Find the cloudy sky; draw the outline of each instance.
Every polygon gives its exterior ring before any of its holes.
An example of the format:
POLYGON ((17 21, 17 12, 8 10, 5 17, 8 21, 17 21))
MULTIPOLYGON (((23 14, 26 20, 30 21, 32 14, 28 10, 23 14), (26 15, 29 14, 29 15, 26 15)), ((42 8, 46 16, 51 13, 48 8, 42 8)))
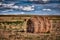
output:
MULTIPOLYGON (((60 3, 59 2, 57 3, 55 2, 55 3, 47 3, 47 4, 36 4, 36 3, 32 3, 32 2, 21 2, 21 1, 24 1, 24 0, 0 0, 0 15, 20 15, 20 14, 23 14, 23 15, 60 15, 60 3)), ((27 1, 27 0, 25 0, 25 1, 27 1)), ((43 0, 44 1, 44 0, 43 0)), ((45 1, 46 1, 46 0, 45 1)))

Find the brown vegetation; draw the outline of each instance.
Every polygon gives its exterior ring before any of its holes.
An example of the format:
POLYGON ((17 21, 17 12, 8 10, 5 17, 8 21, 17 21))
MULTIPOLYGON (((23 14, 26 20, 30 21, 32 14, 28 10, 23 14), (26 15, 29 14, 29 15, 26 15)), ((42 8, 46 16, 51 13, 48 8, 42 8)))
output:
POLYGON ((59 17, 57 16, 53 17, 55 16, 49 17, 51 16, 32 16, 27 17, 23 16, 25 17, 16 16, 18 17, 14 16, 16 17, 11 16, 7 17, 9 16, 4 17, 3 15, 1 18, 0 16, 0 40, 60 40, 60 15, 59 17))

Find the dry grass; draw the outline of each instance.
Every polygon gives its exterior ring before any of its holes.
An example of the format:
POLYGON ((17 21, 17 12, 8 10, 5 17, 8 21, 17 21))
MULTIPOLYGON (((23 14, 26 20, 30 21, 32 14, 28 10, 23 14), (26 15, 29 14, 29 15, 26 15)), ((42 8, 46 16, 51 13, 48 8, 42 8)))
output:
MULTIPOLYGON (((48 40, 50 34, 42 34, 30 33, 26 33, 24 32, 20 33, 22 32, 10 31, 4 30, 0 30, 0 40, 48 40)), ((52 37, 52 36, 51 35, 51 37, 52 37)))

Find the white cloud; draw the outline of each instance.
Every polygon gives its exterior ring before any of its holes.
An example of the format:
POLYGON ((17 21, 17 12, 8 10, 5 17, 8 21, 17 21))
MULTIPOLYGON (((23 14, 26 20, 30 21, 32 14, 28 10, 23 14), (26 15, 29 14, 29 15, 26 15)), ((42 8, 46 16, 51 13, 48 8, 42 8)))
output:
POLYGON ((12 3, 8 4, 1 4, 4 6, 11 6, 15 4, 16 3, 12 3))
POLYGON ((19 13, 22 14, 26 14, 23 12, 19 13))
POLYGON ((49 0, 41 0, 45 2, 49 0))
POLYGON ((12 7, 12 8, 19 9, 19 6, 15 6, 17 5, 13 6, 12 7))
POLYGON ((0 3, 1 6, 3 4, 1 3, 0 3))
POLYGON ((11 9, 9 10, 1 11, 4 12, 14 11, 11 9))
POLYGON ((23 7, 22 10, 27 11, 33 11, 34 9, 34 7, 32 6, 26 6, 28 7, 23 7))
POLYGON ((4 1, 6 0, 1 0, 4 1))
POLYGON ((12 7, 15 3, 6 4, 4 3, 0 3, 1 6, 2 4, 2 7, 7 8, 12 8, 12 7))
POLYGON ((44 11, 51 11, 51 9, 41 9, 44 11))
POLYGON ((19 6, 20 9, 24 8, 22 7, 24 6, 19 6))
POLYGON ((3 8, 10 8, 19 9, 19 6, 13 4, 0 4, 1 5, 2 5, 3 8))
POLYGON ((30 0, 28 1, 32 1, 34 0, 30 0))
MULTIPOLYGON (((15 3, 8 4, 4 4, 0 3, 0 6, 1 4, 3 8, 7 8, 16 9, 27 11, 33 11, 34 9, 34 5, 28 6, 30 5, 26 6, 18 6, 13 4, 15 3)), ((5 11, 4 10, 4 12, 5 12, 5 11)))
POLYGON ((34 5, 30 6, 33 7, 34 7, 34 5))

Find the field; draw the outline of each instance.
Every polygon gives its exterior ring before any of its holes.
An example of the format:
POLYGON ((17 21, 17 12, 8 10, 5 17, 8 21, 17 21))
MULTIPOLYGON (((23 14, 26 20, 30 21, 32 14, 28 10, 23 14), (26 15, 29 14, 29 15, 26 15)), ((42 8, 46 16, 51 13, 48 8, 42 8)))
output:
MULTIPOLYGON (((9 30, 11 31, 6 30, 2 30, 1 28, 0 33, 0 40, 56 40, 56 39, 56 35, 54 34, 45 34, 37 33, 39 34, 35 33, 27 33, 14 31, 9 30)), ((58 40, 60 40, 60 38, 57 39, 58 40)), ((60 37, 60 36, 59 35, 59 37, 60 37)))
POLYGON ((17 16, 12 16, 14 17, 10 16, 0 16, 0 40, 60 40, 60 16, 55 17, 57 16, 52 17, 54 16, 47 17, 49 16, 28 16, 30 17, 23 16, 25 17, 17 16), (34 26, 35 29, 33 29, 34 26), (48 25, 51 24, 50 26, 48 25), (30 31, 25 31, 28 30, 30 31), (41 22, 41 26, 40 24, 41 22), (42 29, 43 27, 43 31, 42 29), (37 20, 38 20, 38 21, 37 22, 37 20), (36 22, 36 23, 35 24, 35 22, 36 22), (33 24, 35 25, 32 25, 33 24), (38 24, 39 24, 39 25, 38 26, 38 24), (27 27, 29 28, 26 28, 27 27), (45 27, 47 28, 44 28, 45 27), (37 30, 37 28, 38 28, 38 29, 37 30))

